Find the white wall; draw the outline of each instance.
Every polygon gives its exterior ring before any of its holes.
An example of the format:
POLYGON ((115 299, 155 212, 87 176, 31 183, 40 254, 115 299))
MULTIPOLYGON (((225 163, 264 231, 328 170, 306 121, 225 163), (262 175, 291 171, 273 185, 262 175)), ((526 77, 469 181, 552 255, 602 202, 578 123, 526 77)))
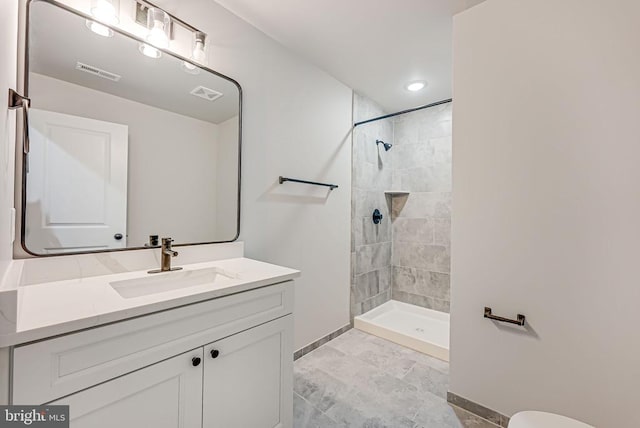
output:
POLYGON ((273 40, 210 0, 196 0, 185 2, 174 0, 160 0, 159 5, 208 33, 212 44, 209 53, 211 67, 238 80, 243 88, 242 210, 241 239, 245 241, 246 256, 302 270, 302 276, 296 283, 296 304, 295 345, 297 349, 349 323, 350 167, 351 90, 318 68, 295 56, 273 40), (276 184, 279 175, 337 183, 340 187, 329 194, 326 190, 292 183, 276 184))
MULTIPOLYGON (((350 235, 351 102, 352 91, 325 72, 289 52, 276 42, 211 0, 156 0, 155 4, 206 32, 209 37, 209 66, 239 81, 243 89, 242 202, 241 238, 246 244, 246 256, 299 269, 303 275, 296 283, 296 302, 295 347, 300 348, 349 323, 350 235), (277 185, 279 175, 337 183, 340 187, 329 194, 323 189, 289 183, 277 185)), ((71 4, 88 4, 88 0, 64 0, 71 4)))
MULTIPOLYGON (((6 104, 3 104, 0 110, 0 157, 0 277, 5 273, 12 256, 12 248, 11 237, 12 233, 11 210, 14 205, 14 156, 16 111, 6 109, 6 104)), ((17 73, 17 46, 18 4, 14 1, 2 1, 0 5, 0 102, 5 103, 9 88, 17 89, 16 79, 17 73)))
POLYGON ((640 345, 638 329, 640 322, 640 282, 638 278, 640 219, 640 3, 636 0, 605 2, 598 0, 490 0, 454 17, 454 110, 451 367, 451 392, 508 415, 523 409, 538 409, 561 413, 600 427, 640 427, 640 414, 637 410, 640 380, 640 345), (515 317, 516 313, 525 313, 530 328, 525 333, 481 318, 485 304, 500 315, 515 317))
POLYGON ((129 135, 129 161, 127 207, 127 246, 141 247, 148 242, 148 235, 171 236, 178 243, 210 241, 216 240, 216 178, 218 125, 178 114, 39 74, 31 73, 30 84, 30 94, 34 108, 128 125, 129 135))

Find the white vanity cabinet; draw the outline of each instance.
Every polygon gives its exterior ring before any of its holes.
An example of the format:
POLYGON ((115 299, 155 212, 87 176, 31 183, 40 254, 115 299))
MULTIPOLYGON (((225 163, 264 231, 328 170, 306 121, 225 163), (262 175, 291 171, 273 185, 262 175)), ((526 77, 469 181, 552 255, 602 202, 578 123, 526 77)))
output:
POLYGON ((13 348, 13 404, 70 404, 71 428, 134 428, 146 426, 157 428, 292 428, 293 328, 293 281, 268 286, 20 346, 13 348))
POLYGON ((292 423, 293 375, 292 336, 292 315, 279 319, 224 339, 204 347, 203 427, 212 428, 291 427, 292 423))
POLYGON ((202 348, 198 349, 179 355, 56 401, 50 404, 62 404, 70 406, 71 426, 75 428, 123 428, 128 427, 179 428, 202 428, 202 363, 195 367, 192 362, 194 358, 202 358, 202 348))

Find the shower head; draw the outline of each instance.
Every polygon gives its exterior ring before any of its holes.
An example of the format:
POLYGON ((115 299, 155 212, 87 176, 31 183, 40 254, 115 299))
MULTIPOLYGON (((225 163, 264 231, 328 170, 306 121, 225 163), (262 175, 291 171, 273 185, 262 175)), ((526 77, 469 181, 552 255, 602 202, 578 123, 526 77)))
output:
POLYGON ((393 144, 386 143, 381 140, 376 140, 376 144, 382 144, 385 150, 385 151, 389 151, 391 149, 392 145, 393 144))

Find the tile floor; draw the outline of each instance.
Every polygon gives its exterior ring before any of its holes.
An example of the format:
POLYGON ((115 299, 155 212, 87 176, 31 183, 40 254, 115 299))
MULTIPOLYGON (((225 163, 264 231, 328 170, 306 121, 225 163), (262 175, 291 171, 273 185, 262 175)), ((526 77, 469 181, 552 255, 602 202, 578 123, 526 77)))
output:
POLYGON ((446 400, 448 385, 448 363, 436 359, 355 329, 351 330, 297 360, 294 364, 294 428, 332 428, 336 427, 397 428, 496 428, 496 426, 461 409, 451 407, 446 400))

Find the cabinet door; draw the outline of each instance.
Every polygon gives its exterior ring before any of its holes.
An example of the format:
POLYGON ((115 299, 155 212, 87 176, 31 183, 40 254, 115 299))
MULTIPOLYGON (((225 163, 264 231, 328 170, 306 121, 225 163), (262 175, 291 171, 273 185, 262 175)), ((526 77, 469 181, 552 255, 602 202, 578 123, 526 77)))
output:
POLYGON ((291 314, 205 346, 203 398, 203 428, 292 428, 292 403, 293 347, 292 343, 293 321, 291 314))
POLYGON ((51 404, 65 404, 70 406, 71 428, 135 428, 142 427, 165 428, 201 428, 202 385, 203 363, 202 348, 198 348, 99 385, 61 399, 51 404))

